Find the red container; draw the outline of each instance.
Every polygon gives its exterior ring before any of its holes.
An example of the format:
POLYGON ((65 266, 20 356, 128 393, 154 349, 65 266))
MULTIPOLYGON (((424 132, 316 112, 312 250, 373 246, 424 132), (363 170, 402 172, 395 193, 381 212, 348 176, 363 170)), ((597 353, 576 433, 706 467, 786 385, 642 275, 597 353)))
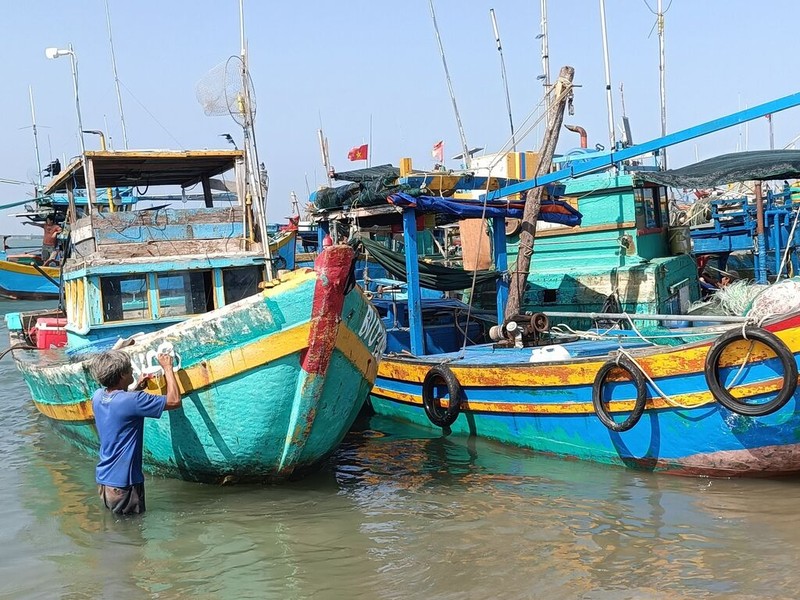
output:
POLYGON ((67 333, 65 328, 66 322, 66 318, 39 318, 35 326, 37 335, 36 336, 37 348, 42 349, 48 349, 52 347, 62 347, 66 345, 67 341, 67 333))

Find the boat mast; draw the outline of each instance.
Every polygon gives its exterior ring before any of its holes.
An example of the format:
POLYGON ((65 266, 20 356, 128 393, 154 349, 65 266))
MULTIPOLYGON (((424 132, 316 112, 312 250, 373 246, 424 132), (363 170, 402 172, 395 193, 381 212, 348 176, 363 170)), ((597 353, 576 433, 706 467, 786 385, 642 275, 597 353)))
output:
POLYGON ((499 32, 494 10, 493 8, 489 11, 492 24, 497 49, 500 57, 501 75, 505 94, 506 102, 511 134, 512 147, 512 151, 516 151, 515 129, 514 128, 510 98, 508 87, 506 70, 499 32))
MULTIPOLYGON (((665 74, 665 60, 664 37, 664 13, 662 9, 662 0, 658 0, 657 19, 659 43, 659 76, 660 92, 661 126, 661 133, 662 137, 666 137, 667 133, 666 101, 665 74)), ((661 157, 662 169, 667 169, 667 159, 666 148, 661 153, 661 157)))
POLYGON ((250 96, 250 79, 247 58, 244 17, 244 0, 239 0, 240 34, 241 49, 240 54, 242 65, 242 103, 243 131, 245 151, 247 155, 245 165, 249 164, 251 189, 255 196, 253 200, 257 209, 259 225, 261 232, 261 240, 266 261, 265 263, 267 280, 273 279, 273 269, 266 218, 267 191, 266 178, 266 172, 262 168, 258 158, 256 138, 254 128, 252 106, 252 100, 250 96))
POLYGON ((608 111, 608 120, 610 147, 612 151, 616 148, 616 139, 614 121, 613 104, 610 69, 605 12, 605 0, 599 0, 601 17, 601 27, 604 61, 607 105, 608 111))
POLYGON ((120 84, 117 71, 114 48, 110 15, 108 0, 104 0, 107 20, 107 26, 109 38, 110 50, 115 85, 123 138, 124 146, 127 151, 128 148, 128 141, 124 115, 123 106, 120 89, 120 84))
POLYGON ((540 77, 543 81, 545 105, 545 129, 549 128, 550 109, 551 105, 551 99, 549 94, 551 85, 550 80, 549 49, 547 15, 547 0, 541 0, 541 14, 540 33, 537 37, 541 38, 541 56, 543 73, 540 77))
POLYGON ((326 174, 328 187, 332 187, 331 168, 329 157, 327 138, 325 137, 321 127, 318 131, 318 136, 321 154, 322 162, 326 174))
POLYGON ((32 88, 29 84, 29 93, 32 122, 32 130, 33 134, 37 168, 37 179, 38 185, 36 192, 37 198, 43 187, 42 168, 40 158, 40 154, 38 140, 38 132, 36 123, 34 103, 32 88))
POLYGON ((449 92, 454 111, 462 147, 465 167, 469 168, 471 163, 471 159, 464 131, 460 117, 454 92, 447 64, 443 46, 439 32, 434 7, 433 0, 429 0, 430 11, 442 61, 444 69, 449 92))
MULTIPOLYGON (((519 238, 518 254, 516 267, 512 273, 505 313, 506 321, 513 320, 519 313, 522 299, 527 281, 534 244, 534 239, 544 188, 538 187, 528 191, 523 214, 522 229, 519 238)), ((553 88, 553 102, 551 112, 550 126, 546 130, 539 153, 539 161, 534 177, 539 177, 549 172, 563 121, 565 108, 570 97, 575 68, 565 65, 560 71, 558 79, 553 88)))

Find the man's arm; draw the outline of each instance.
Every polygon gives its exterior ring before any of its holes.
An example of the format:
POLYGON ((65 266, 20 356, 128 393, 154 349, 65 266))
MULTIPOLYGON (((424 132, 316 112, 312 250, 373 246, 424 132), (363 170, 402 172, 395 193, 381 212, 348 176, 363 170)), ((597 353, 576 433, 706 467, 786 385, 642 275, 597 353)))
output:
POLYGON ((182 400, 173 368, 173 357, 167 354, 162 354, 158 356, 158 361, 164 372, 167 391, 165 409, 167 411, 176 409, 182 407, 182 400))

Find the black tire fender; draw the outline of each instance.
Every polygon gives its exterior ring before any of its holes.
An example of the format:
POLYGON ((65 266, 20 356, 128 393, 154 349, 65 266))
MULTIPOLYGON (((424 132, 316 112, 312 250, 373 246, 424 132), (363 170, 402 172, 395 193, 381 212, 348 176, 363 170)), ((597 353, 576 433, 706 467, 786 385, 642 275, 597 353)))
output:
POLYGON ((423 405, 426 415, 433 424, 441 428, 449 427, 453 424, 459 415, 462 392, 462 388, 456 377, 448 366, 441 364, 433 367, 427 372, 422 384, 422 393, 423 405), (449 401, 447 408, 441 408, 434 396, 434 390, 440 382, 447 386, 449 401))
POLYGON ((595 412, 602 423, 609 429, 616 432, 628 431, 638 423, 645 409, 647 396, 647 388, 645 376, 639 367, 626 356, 623 355, 608 361, 599 369, 594 381, 592 391, 592 400, 595 412), (627 373, 635 384, 637 393, 634 407, 626 421, 618 422, 614 421, 602 398, 602 391, 610 372, 615 369, 619 369, 627 373))
POLYGON ((739 327, 729 330, 718 337, 711 346, 705 360, 705 378, 710 391, 718 402, 735 413, 747 416, 764 416, 778 411, 792 398, 798 386, 798 369, 794 356, 787 346, 774 334, 762 328, 754 326, 745 326, 744 331, 739 327), (720 358, 724 350, 733 342, 755 340, 765 345, 776 354, 782 364, 784 375, 784 384, 776 397, 768 402, 757 404, 748 404, 741 398, 736 398, 720 382, 720 358))

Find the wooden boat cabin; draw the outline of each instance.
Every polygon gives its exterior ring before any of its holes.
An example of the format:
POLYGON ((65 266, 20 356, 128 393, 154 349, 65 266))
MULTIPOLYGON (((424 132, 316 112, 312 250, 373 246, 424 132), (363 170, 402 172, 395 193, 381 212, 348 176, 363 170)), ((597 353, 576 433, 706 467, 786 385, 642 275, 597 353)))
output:
POLYGON ((252 203, 245 181, 243 152, 236 150, 176 152, 160 151, 87 152, 84 160, 76 160, 53 179, 45 190, 46 194, 65 193, 70 201, 67 216, 71 242, 62 275, 67 334, 70 349, 99 340, 115 339, 162 328, 171 323, 219 308, 256 293, 265 279, 266 261, 261 213, 252 203), (199 184, 203 187, 203 206, 174 208, 174 204, 137 205, 135 211, 97 210, 95 201, 100 191, 126 185, 147 188, 149 197, 155 188, 185 190, 199 184), (75 188, 86 188, 89 209, 78 219, 74 199, 75 188), (227 176, 235 192, 218 195, 212 192, 213 178, 227 176))

